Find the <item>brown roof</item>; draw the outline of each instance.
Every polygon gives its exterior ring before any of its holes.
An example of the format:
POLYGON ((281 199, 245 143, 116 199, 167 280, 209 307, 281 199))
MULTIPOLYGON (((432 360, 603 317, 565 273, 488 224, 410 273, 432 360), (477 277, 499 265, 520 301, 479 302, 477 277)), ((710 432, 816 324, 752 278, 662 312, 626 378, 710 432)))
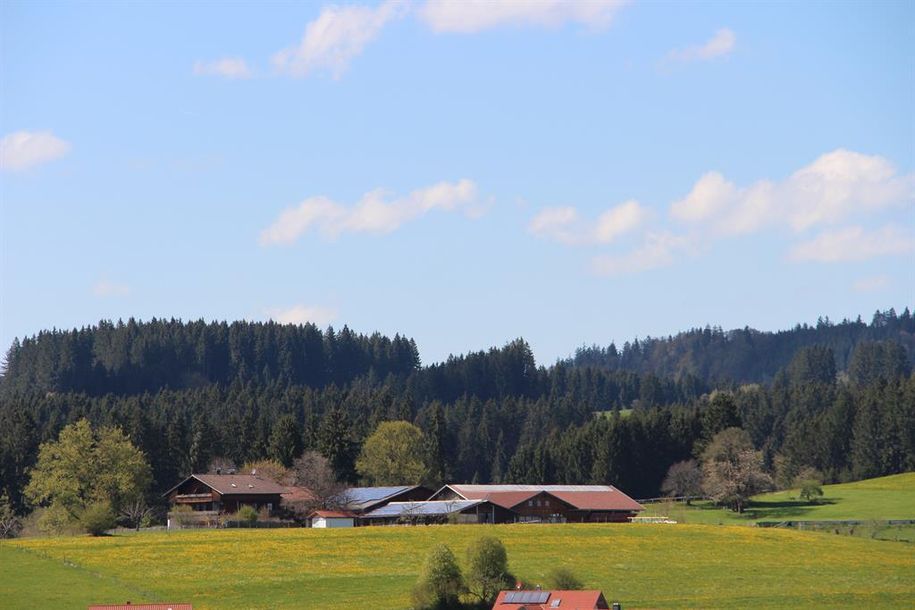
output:
POLYGON ((286 493, 288 488, 278 484, 273 481, 256 475, 246 474, 192 474, 163 495, 167 495, 190 479, 196 479, 222 495, 242 494, 247 495, 276 495, 286 493))
POLYGON ((312 491, 305 487, 299 486, 288 486, 282 495, 282 499, 287 502, 310 502, 316 499, 312 491))
POLYGON ((547 493, 579 510, 626 511, 641 511, 643 507, 626 494, 612 486, 597 485, 479 485, 452 484, 447 486, 466 499, 474 499, 485 500, 506 508, 511 508, 541 493, 547 493))
POLYGON ((519 610, 523 608, 527 610, 584 610, 607 609, 608 605, 601 591, 597 590, 579 591, 555 590, 557 591, 529 591, 529 593, 543 593, 547 600, 541 603, 523 602, 505 602, 506 597, 513 593, 525 593, 525 591, 500 591, 492 610, 519 610))

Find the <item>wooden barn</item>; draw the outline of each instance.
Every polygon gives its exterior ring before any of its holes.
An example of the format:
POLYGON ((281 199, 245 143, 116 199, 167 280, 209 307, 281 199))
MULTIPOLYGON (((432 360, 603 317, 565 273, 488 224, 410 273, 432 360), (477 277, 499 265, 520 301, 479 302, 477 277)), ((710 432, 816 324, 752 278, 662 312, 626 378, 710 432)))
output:
POLYGON ((171 507, 188 506, 197 511, 210 511, 220 513, 233 513, 243 506, 251 506, 258 510, 265 509, 272 512, 279 507, 283 495, 288 493, 288 488, 254 474, 192 474, 162 495, 168 499, 171 507))
POLYGON ((498 508, 492 512, 495 523, 528 522, 545 523, 586 522, 627 522, 644 508, 630 497, 615 487, 602 485, 488 485, 453 484, 442 487, 429 500, 472 500, 485 501, 498 508))

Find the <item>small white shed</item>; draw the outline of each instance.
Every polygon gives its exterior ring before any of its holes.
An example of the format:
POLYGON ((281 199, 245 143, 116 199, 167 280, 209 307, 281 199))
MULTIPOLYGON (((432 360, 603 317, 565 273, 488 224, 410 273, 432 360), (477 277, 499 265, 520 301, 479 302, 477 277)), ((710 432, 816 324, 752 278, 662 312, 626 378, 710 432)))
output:
POLYGON ((334 511, 320 510, 312 513, 311 518, 311 527, 316 528, 331 528, 354 527, 354 514, 341 511, 334 511))

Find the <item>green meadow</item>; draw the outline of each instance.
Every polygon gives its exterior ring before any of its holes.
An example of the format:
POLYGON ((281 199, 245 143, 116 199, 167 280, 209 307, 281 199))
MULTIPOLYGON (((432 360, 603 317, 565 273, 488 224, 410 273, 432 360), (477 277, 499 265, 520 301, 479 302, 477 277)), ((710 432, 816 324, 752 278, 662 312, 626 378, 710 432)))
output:
POLYGON ((901 474, 849 483, 823 486, 824 496, 813 504, 800 500, 798 489, 758 495, 743 514, 720 508, 706 502, 699 502, 689 506, 682 503, 661 503, 649 505, 643 516, 667 516, 679 523, 702 524, 752 524, 758 521, 815 520, 872 520, 915 519, 915 472, 901 474))
POLYGON ((915 597, 915 545, 818 533, 732 526, 619 524, 615 525, 545 525, 382 527, 345 530, 220 530, 146 533, 95 538, 86 537, 21 539, 0 544, 0 572, 6 575, 0 582, 0 596, 6 608, 84 608, 88 602, 191 601, 196 608, 405 608, 424 555, 434 544, 447 543, 462 558, 467 544, 480 535, 497 535, 507 546, 512 570, 527 582, 538 583, 553 565, 569 566, 588 586, 602 589, 610 600, 622 602, 625 608, 734 608, 835 607, 910 608, 915 597))

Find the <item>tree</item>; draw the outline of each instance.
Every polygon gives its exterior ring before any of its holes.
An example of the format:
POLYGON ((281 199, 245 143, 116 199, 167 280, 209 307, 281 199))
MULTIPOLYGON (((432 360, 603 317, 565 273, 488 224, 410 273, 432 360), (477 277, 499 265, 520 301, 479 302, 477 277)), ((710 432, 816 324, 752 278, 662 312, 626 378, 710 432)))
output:
POLYGON ((137 532, 141 527, 153 514, 153 510, 146 502, 144 498, 137 498, 126 503, 121 509, 120 516, 126 520, 128 524, 134 527, 137 532))
POLYGON ((292 466, 293 462, 302 452, 302 433, 299 425, 295 418, 290 415, 283 415, 275 422, 270 436, 269 447, 271 457, 287 468, 292 466))
POLYGON ((11 502, 5 494, 0 497, 0 539, 11 538, 16 537, 21 530, 22 526, 21 521, 14 511, 11 502))
POLYGON ((338 480, 345 481, 351 481, 355 480, 354 464, 357 452, 357 447, 352 437, 352 425, 345 411, 336 407, 325 413, 319 425, 317 436, 318 449, 329 461, 338 480))
POLYGON ((259 477, 269 480, 282 485, 285 485, 291 482, 292 476, 291 471, 282 464, 275 460, 265 459, 245 463, 242 468, 241 472, 245 474, 254 474, 259 477))
POLYGON ((799 493, 800 497, 809 503, 815 503, 817 499, 823 496, 822 484, 823 476, 820 472, 813 468, 807 467, 801 469, 795 481, 795 485, 800 491, 799 493))
POLYGON ((740 513, 752 496, 770 487, 773 482, 763 469, 762 453, 754 450, 747 432, 739 428, 728 428, 715 435, 703 454, 704 490, 716 503, 726 505, 740 513))
POLYGON ((579 590, 584 589, 584 585, 574 574, 569 568, 558 566, 551 569, 548 573, 546 579, 547 584, 551 589, 558 590, 579 590))
POLYGON ((426 477, 429 471, 426 448, 422 431, 414 425, 404 421, 381 422, 373 434, 366 439, 356 465, 357 471, 374 485, 419 485, 426 477))
POLYGON ((467 560, 468 570, 467 579, 469 592, 479 599, 481 603, 492 604, 499 592, 504 589, 511 588, 514 583, 514 578, 509 571, 506 549, 499 539, 492 537, 483 537, 471 544, 467 551, 467 560))
MULTIPOLYGON (((62 429, 57 441, 50 441, 41 445, 37 462, 25 491, 27 497, 35 504, 47 505, 49 509, 44 524, 51 532, 79 520, 88 506, 103 503, 114 513, 127 503, 144 497, 151 480, 150 468, 144 456, 118 428, 103 428, 94 432, 87 420, 83 419, 62 429)), ((98 515, 103 511, 96 509, 98 515)))
POLYGON ((302 502, 302 506, 292 506, 293 510, 302 513, 309 512, 313 509, 335 509, 342 508, 347 504, 346 485, 338 481, 330 465, 329 460, 316 451, 307 451, 293 462, 292 475, 296 486, 302 487, 308 490, 312 499, 302 502))
POLYGON ((465 589, 464 580, 454 555, 448 546, 441 544, 433 548, 427 557, 413 594, 415 608, 422 610, 446 610, 460 608, 459 597, 465 589))
POLYGON ((686 496, 686 503, 690 504, 692 496, 702 495, 702 471, 695 459, 690 459, 672 464, 661 486, 661 490, 668 496, 681 497, 686 496))

